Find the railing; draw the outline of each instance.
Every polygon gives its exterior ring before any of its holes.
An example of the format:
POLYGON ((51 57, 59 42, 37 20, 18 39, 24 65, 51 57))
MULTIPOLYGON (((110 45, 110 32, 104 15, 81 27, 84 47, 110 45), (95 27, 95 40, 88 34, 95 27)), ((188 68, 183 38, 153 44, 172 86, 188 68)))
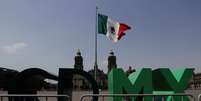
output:
MULTIPOLYGON (((174 97, 179 96, 177 97, 181 97, 181 101, 185 101, 184 100, 185 95, 186 97, 190 97, 190 101, 195 101, 195 99, 193 95, 189 94, 85 94, 87 95, 83 95, 80 99, 80 101, 86 101, 91 101, 91 100, 93 98, 92 97, 102 97, 102 99, 98 98, 100 99, 97 101, 104 101, 106 100, 105 97, 113 98, 114 97, 125 97, 123 98, 130 97, 142 97, 142 101, 144 101, 144 97, 152 97, 152 101, 155 101, 156 99, 156 97, 161 97, 163 98, 159 101, 165 101, 166 98, 164 97, 168 97, 171 96, 171 101, 174 101, 174 97), (91 97, 90 98, 91 98, 90 100, 88 99, 86 100, 84 99, 87 98, 91 97)), ((199 99, 201 96, 200 94, 199 99)), ((123 100, 126 101, 128 100, 123 100)))
MULTIPOLYGON (((174 97, 179 96, 177 97, 181 97, 181 101, 184 101, 184 97, 188 97, 190 100, 191 101, 195 101, 195 99, 193 95, 189 94, 85 94, 87 95, 83 95, 80 99, 80 101, 92 101, 93 96, 94 97, 99 97, 99 100, 97 101, 109 101, 104 98, 108 97, 106 98, 121 97, 125 98, 128 97, 141 97, 144 101, 144 97, 152 97, 152 101, 155 101, 157 97, 161 97, 161 101, 165 101, 167 99, 165 98, 171 96, 171 101, 174 101, 174 97), (84 99, 86 98, 90 98, 92 99, 84 99)), ((71 101, 71 98, 67 95, 63 95, 47 94, 43 94, 29 95, 25 94, 27 95, 15 94, 0 94, 0 101, 15 101, 14 98, 21 98, 17 100, 19 101, 50 101, 48 100, 53 101, 58 101, 59 98, 64 99, 66 99, 63 101, 71 101), (28 100, 27 98, 31 98, 33 100, 28 100)), ((201 93, 198 97, 199 100, 197 101, 201 101, 201 93)))
POLYGON ((198 97, 198 101, 201 101, 201 94, 199 94, 198 97))
POLYGON ((49 100, 53 101, 57 101, 57 99, 66 99, 63 101, 71 101, 71 98, 67 95, 62 95, 48 94, 34 94, 36 95, 30 94, 32 95, 27 94, 21 95, 23 94, 0 94, 0 101, 49 101, 49 100))

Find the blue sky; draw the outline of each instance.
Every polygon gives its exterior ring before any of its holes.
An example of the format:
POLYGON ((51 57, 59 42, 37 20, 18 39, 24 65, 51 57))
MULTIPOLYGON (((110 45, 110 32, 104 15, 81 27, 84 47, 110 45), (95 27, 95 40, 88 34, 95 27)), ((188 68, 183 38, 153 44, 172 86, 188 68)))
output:
POLYGON ((100 69, 106 71, 107 69, 107 57, 110 50, 113 49, 117 57, 117 62, 118 66, 127 69, 130 64, 133 68, 151 67, 154 68, 167 67, 176 68, 185 66, 196 68, 196 72, 201 72, 201 46, 200 47, 201 39, 201 0, 0 0, 0 66, 20 70, 33 67, 42 68, 53 73, 57 73, 59 68, 69 68, 73 66, 74 62, 74 56, 77 50, 80 49, 84 58, 84 66, 85 70, 93 69, 94 59, 94 43, 95 21, 95 7, 99 6, 99 12, 109 16, 114 20, 125 23, 131 26, 133 30, 127 31, 126 36, 122 38, 119 42, 114 43, 102 35, 98 35, 98 64, 100 69))

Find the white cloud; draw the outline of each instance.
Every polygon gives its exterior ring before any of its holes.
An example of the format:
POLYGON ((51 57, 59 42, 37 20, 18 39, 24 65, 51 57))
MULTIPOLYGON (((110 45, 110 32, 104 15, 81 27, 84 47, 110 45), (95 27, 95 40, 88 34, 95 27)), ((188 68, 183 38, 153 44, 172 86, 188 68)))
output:
POLYGON ((16 43, 9 45, 8 45, 1 47, 1 50, 5 53, 10 54, 14 54, 23 49, 27 47, 28 45, 27 44, 23 42, 18 42, 20 43, 16 43))

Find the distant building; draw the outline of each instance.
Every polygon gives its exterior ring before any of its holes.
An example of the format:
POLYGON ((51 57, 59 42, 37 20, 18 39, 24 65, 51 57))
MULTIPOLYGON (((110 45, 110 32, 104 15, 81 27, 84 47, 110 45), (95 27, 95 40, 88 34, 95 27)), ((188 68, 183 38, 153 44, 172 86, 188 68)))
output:
MULTIPOLYGON (((101 70, 98 69, 97 72, 97 80, 96 80, 99 88, 102 89, 107 89, 107 85, 108 87, 107 83, 108 85, 107 78, 107 74, 106 74, 101 70)), ((94 69, 90 70, 89 69, 88 73, 93 76, 94 76, 94 69)))
POLYGON ((110 72, 112 68, 117 68, 116 60, 116 56, 115 56, 113 51, 111 50, 110 54, 109 52, 110 56, 108 56, 108 72, 106 73, 109 73, 110 72))
MULTIPOLYGON (((88 80, 87 80, 83 77, 79 75, 74 75, 73 78, 73 89, 76 90, 87 90, 91 89, 91 85, 89 84, 88 80)), ((107 89, 107 76, 103 71, 99 70, 97 72, 97 81, 96 79, 99 88, 102 89, 107 89)), ((94 77, 94 69, 90 70, 87 72, 94 77)))
MULTIPOLYGON (((76 90, 81 90, 90 89, 91 87, 91 86, 87 80, 83 77, 79 75, 74 75, 73 78, 73 89, 76 90)), ((97 83, 100 89, 101 88, 107 88, 107 76, 103 71, 99 70, 97 72, 97 83)), ((83 56, 82 58, 81 53, 79 49, 74 59, 74 68, 77 69, 83 70, 83 56)), ((94 70, 92 69, 93 70, 89 70, 88 73, 92 75, 94 78, 94 70)))
MULTIPOLYGON (((85 78, 79 75, 73 75, 73 82, 72 80, 73 84, 73 89, 78 90, 80 90, 86 88, 86 83, 84 82, 88 82, 84 79, 85 78)), ((80 50, 78 50, 75 57, 74 58, 74 69, 78 69, 83 70, 83 56, 82 58, 80 50)))
POLYGON ((81 53, 79 49, 78 52, 77 52, 75 57, 74 60, 74 67, 75 69, 79 69, 83 70, 83 56, 82 58, 81 53))
POLYGON ((84 90, 89 89, 89 85, 87 80, 83 77, 80 75, 73 75, 73 89, 76 90, 84 90))

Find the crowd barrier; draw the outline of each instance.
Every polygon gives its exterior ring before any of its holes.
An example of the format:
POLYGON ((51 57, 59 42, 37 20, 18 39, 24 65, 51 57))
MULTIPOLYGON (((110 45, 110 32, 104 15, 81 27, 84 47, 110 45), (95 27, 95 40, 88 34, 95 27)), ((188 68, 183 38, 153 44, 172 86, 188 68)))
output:
POLYGON ((32 95, 34 94, 30 95, 26 94, 25 95, 19 94, 0 94, 0 101, 16 101, 12 99, 16 98, 20 98, 21 100, 22 101, 29 101, 25 98, 32 98, 32 101, 57 101, 57 99, 62 98, 60 99, 65 99, 65 101, 71 101, 71 98, 67 95, 58 95, 52 94, 54 95, 50 94, 40 94, 32 95))
POLYGON ((201 101, 201 94, 199 94, 198 97, 198 101, 201 101))
MULTIPOLYGON (((142 100, 144 101, 144 97, 150 96, 151 98, 152 96, 152 101, 156 101, 156 97, 162 97, 162 99, 160 100, 165 101, 165 97, 171 96, 171 100, 174 101, 174 97, 176 96, 180 96, 181 97, 181 101, 184 101, 184 97, 186 96, 189 97, 190 101, 195 101, 195 99, 193 95, 189 94, 85 94, 87 95, 83 95, 80 99, 80 101, 92 101, 92 97, 97 97, 100 99, 97 101, 106 101, 108 100, 104 98, 108 97, 106 98, 110 97, 108 98, 117 97, 125 97, 123 98, 130 97, 142 97, 142 100), (85 99, 88 98, 90 99, 85 99)), ((199 99, 201 96, 200 94, 199 99)), ((125 99, 124 101, 126 101, 125 99)))
MULTIPOLYGON (((105 98, 120 97, 125 97, 123 98, 130 97, 143 97, 141 98, 148 97, 146 96, 152 97, 152 101, 156 101, 157 96, 158 97, 161 97, 162 99, 160 100, 165 101, 165 100, 166 97, 171 96, 171 101, 174 101, 174 97, 176 96, 180 96, 181 97, 181 101, 184 101, 183 97, 184 98, 186 95, 190 100, 191 101, 196 101, 194 96, 190 94, 86 94, 81 96, 80 101, 92 101, 93 96, 94 97, 98 97, 98 101, 109 101, 105 98)), ((58 95, 52 94, 54 95, 48 94, 43 94, 29 95, 25 94, 27 95, 15 94, 0 94, 0 101, 9 101, 9 98, 14 97, 22 97, 26 98, 27 97, 38 98, 38 100, 32 100, 35 101, 58 101, 58 98, 66 99, 63 101, 71 101, 71 98, 67 95, 58 95)), ((201 101, 201 93, 198 97, 198 101, 201 101)), ((125 99, 124 101, 126 101, 125 99)))

